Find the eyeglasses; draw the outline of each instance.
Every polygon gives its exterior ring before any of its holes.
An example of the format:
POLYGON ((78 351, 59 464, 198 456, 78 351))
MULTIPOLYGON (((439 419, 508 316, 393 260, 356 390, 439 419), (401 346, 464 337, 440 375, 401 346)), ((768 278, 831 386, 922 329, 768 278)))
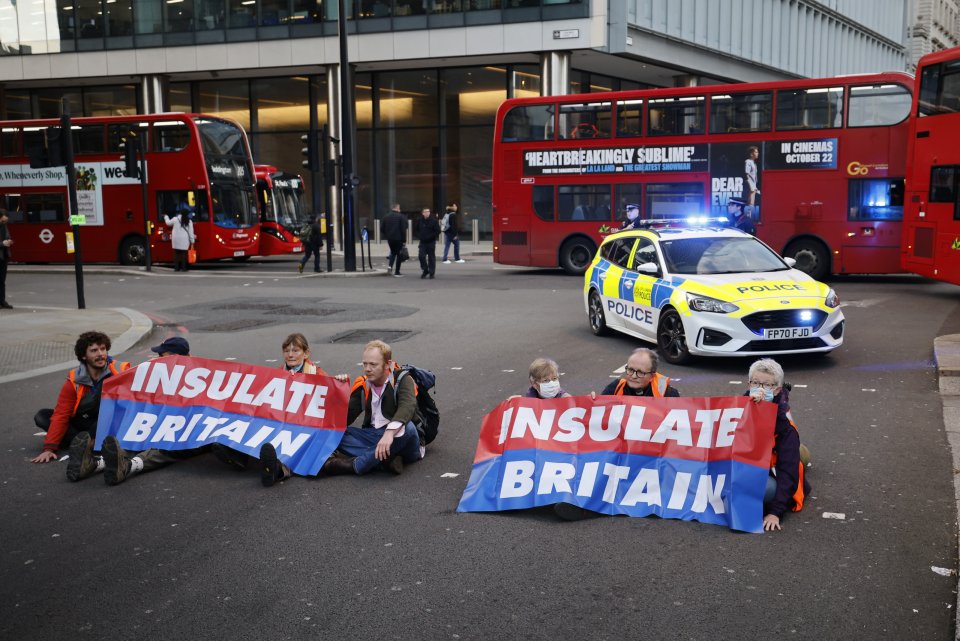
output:
POLYGON ((777 388, 779 386, 775 383, 761 383, 757 381, 749 381, 750 387, 755 388, 762 388, 768 391, 771 391, 777 388))
POLYGON ((652 371, 645 371, 638 369, 634 369, 628 366, 625 366, 625 371, 627 375, 639 378, 651 375, 655 372, 652 371))

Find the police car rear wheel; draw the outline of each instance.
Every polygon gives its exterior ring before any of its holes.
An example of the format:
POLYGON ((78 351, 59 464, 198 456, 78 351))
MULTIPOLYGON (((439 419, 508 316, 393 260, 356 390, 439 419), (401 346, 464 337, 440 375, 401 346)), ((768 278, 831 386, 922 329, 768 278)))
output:
POLYGON ((664 312, 661 316, 657 332, 657 339, 658 347, 664 360, 672 364, 681 364, 687 362, 690 358, 689 352, 686 345, 685 334, 681 317, 675 310, 670 309, 664 312))
POLYGON ((601 298, 596 290, 592 290, 589 295, 588 302, 590 328, 594 335, 601 336, 609 334, 606 322, 601 298))

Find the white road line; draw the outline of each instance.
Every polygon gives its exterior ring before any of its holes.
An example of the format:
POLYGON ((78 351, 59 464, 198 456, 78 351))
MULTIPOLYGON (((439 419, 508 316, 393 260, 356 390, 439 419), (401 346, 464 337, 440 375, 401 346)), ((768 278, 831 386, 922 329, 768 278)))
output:
POLYGON ((226 357, 224 360, 230 361, 234 361, 237 360, 237 357, 226 357))
POLYGON ((461 367, 452 367, 449 369, 457 371, 464 369, 461 367))
POLYGON ((448 472, 441 475, 441 478, 455 478, 459 476, 459 474, 457 473, 448 472))
POLYGON ((809 387, 805 384, 792 384, 792 387, 795 388, 806 388, 809 387))
POLYGON ((826 519, 845 520, 845 513, 823 512, 822 517, 826 519))
POLYGON ((952 569, 934 566, 931 566, 931 570, 935 573, 942 576, 951 576, 956 574, 956 570, 952 569))
POLYGON ((500 370, 504 373, 513 373, 516 371, 512 369, 503 369, 505 370, 500 370))
POLYGON ((742 381, 729 381, 729 384, 734 385, 741 385, 742 383, 742 381))
POLYGON ((35 435, 33 436, 45 436, 46 434, 46 432, 38 432, 33 434, 35 435))
POLYGON ((862 388, 862 390, 860 391, 867 392, 874 392, 878 391, 874 388, 862 388))

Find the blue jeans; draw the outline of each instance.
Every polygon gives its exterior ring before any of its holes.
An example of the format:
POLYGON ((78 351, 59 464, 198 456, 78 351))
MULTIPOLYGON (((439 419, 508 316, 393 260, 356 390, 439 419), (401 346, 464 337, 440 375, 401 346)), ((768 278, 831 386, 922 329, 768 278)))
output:
POLYGON ((775 477, 770 473, 767 477, 766 485, 763 499, 763 503, 766 504, 770 502, 774 497, 776 493, 777 486, 777 482, 775 477))
MULTIPOLYGON (((385 428, 360 428, 349 425, 337 449, 356 458, 353 463, 354 471, 359 475, 368 473, 380 464, 375 454, 376 446, 386 432, 385 428)), ((419 436, 415 426, 411 421, 406 427, 404 435, 393 440, 391 447, 390 456, 400 455, 404 463, 408 464, 421 459, 419 436)))
POLYGON ((314 272, 320 272, 320 249, 318 246, 310 245, 303 243, 304 252, 300 262, 301 266, 306 264, 312 254, 314 258, 314 272))
POLYGON ((449 248, 452 243, 454 247, 454 260, 460 260, 460 244, 459 237, 452 237, 448 234, 444 234, 444 244, 443 259, 444 261, 448 260, 449 248))

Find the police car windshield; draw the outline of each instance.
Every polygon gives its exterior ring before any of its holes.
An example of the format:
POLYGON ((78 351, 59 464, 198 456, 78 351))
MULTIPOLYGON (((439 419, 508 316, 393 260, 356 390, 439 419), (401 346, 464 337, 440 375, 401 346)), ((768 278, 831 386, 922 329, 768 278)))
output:
POLYGON ((779 256, 757 240, 751 237, 702 237, 660 241, 666 263, 669 272, 677 274, 726 274, 730 273, 784 271, 789 269, 779 256))

